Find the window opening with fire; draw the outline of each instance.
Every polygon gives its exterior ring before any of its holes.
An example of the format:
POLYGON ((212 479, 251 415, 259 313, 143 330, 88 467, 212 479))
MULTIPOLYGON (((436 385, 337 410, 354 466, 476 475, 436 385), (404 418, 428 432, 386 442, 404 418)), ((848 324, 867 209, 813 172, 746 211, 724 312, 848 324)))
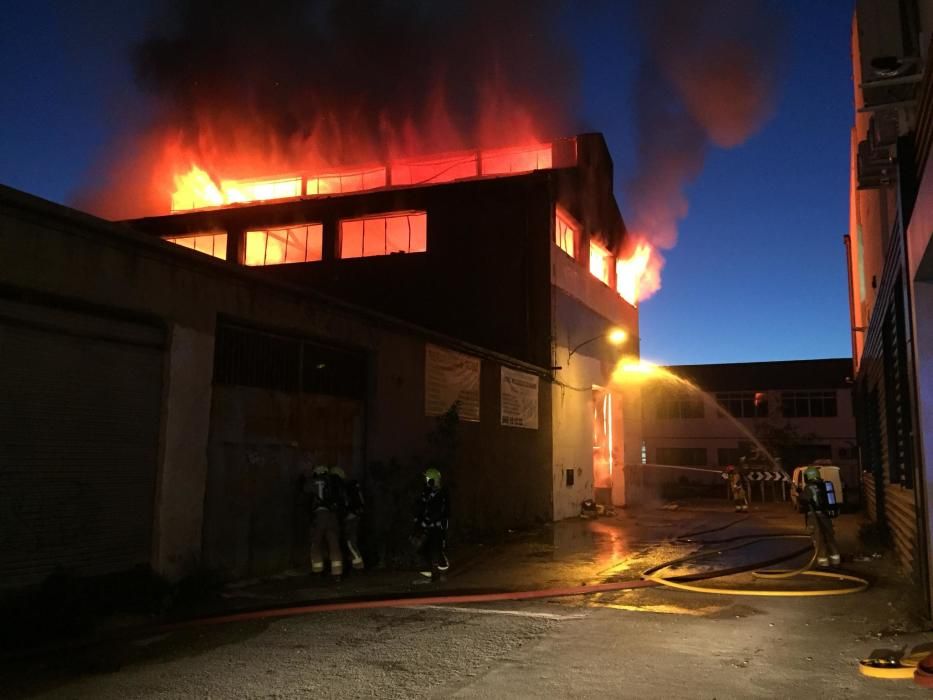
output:
POLYGON ((575 257, 575 245, 580 228, 567 213, 558 207, 556 210, 555 221, 555 241, 559 248, 560 248, 571 257, 575 257))
POLYGON ((392 165, 391 172, 392 185, 412 185, 448 182, 468 178, 476 177, 478 173, 478 157, 476 153, 454 154, 441 157, 411 160, 392 165))
POLYGON ((481 171, 482 175, 507 174, 533 171, 540 169, 551 169, 553 160, 551 143, 533 147, 509 148, 483 151, 481 159, 481 171))
POLYGON ((610 279, 610 272, 613 266, 613 256, 606 248, 599 244, 591 241, 590 246, 589 266, 591 274, 605 284, 611 286, 610 279))
POLYGON ((352 258, 389 255, 395 253, 417 253, 426 251, 427 214, 423 212, 399 212, 363 218, 340 221, 340 258, 352 258))
POLYGON ((227 250, 227 234, 224 232, 206 232, 174 237, 168 237, 163 239, 174 244, 204 253, 220 259, 226 260, 227 250))
POLYGON ((307 178, 305 193, 311 196, 354 192, 385 187, 387 183, 386 167, 382 166, 376 168, 307 178))
POLYGON ((321 261, 323 252, 323 224, 316 223, 299 225, 280 229, 252 230, 246 232, 245 265, 256 266, 321 261))

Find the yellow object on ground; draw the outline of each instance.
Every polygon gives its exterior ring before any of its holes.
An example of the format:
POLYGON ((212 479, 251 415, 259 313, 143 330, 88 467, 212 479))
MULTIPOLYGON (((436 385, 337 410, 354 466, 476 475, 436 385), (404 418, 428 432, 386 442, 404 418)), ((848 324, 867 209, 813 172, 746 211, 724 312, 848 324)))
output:
POLYGON ((918 652, 899 659, 892 659, 876 658, 864 659, 859 662, 859 669, 861 674, 868 677, 886 679, 913 679, 918 664, 930 654, 929 652, 918 652))

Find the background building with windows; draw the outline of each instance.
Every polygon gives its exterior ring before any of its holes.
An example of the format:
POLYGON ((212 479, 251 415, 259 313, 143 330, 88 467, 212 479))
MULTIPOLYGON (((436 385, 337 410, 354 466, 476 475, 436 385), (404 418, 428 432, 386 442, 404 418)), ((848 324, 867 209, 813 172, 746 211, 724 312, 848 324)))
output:
POLYGON ((855 496, 859 486, 855 423, 852 401, 851 361, 847 358, 838 359, 672 366, 667 369, 703 390, 706 395, 667 381, 652 381, 643 391, 643 419, 644 459, 649 464, 710 469, 708 474, 698 471, 645 467, 646 483, 659 485, 685 479, 697 482, 721 485, 720 472, 727 465, 737 465, 741 457, 754 455, 755 447, 752 436, 761 441, 781 462, 786 472, 816 459, 827 459, 840 466, 845 486, 855 496))

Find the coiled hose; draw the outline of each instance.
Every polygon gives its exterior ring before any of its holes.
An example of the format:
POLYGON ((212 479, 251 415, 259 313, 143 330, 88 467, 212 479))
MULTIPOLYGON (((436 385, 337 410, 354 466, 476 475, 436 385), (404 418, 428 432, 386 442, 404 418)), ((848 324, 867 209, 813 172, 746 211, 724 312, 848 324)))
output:
POLYGON ((724 530, 748 519, 747 517, 732 521, 722 526, 679 536, 675 541, 687 544, 699 544, 705 546, 736 542, 730 546, 708 549, 703 548, 696 552, 652 567, 643 572, 642 578, 667 587, 694 592, 723 595, 782 597, 807 597, 845 595, 865 590, 870 583, 864 578, 835 571, 817 571, 811 570, 817 558, 818 547, 813 535, 800 533, 773 533, 740 535, 720 540, 697 540, 698 536, 724 530), (702 574, 684 576, 664 577, 660 572, 674 566, 695 562, 762 542, 776 540, 807 540, 807 546, 767 560, 702 574), (815 589, 769 589, 701 586, 688 582, 692 580, 709 580, 748 571, 756 578, 774 580, 805 576, 852 582, 852 585, 815 589), (793 569, 769 569, 774 565, 795 559, 809 550, 812 554, 803 566, 793 569))

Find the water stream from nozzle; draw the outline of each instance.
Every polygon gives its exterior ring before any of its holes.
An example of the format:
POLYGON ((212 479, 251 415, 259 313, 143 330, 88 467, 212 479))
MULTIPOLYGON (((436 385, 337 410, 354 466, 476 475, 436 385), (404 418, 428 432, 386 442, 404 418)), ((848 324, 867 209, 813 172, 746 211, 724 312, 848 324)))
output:
POLYGON ((754 444, 759 454, 763 455, 776 471, 784 472, 784 469, 747 427, 740 422, 724 407, 719 404, 714 397, 688 380, 662 367, 643 362, 637 358, 633 360, 622 360, 613 374, 612 383, 621 385, 637 383, 642 384, 653 380, 670 383, 690 391, 698 395, 706 406, 718 412, 754 444))

